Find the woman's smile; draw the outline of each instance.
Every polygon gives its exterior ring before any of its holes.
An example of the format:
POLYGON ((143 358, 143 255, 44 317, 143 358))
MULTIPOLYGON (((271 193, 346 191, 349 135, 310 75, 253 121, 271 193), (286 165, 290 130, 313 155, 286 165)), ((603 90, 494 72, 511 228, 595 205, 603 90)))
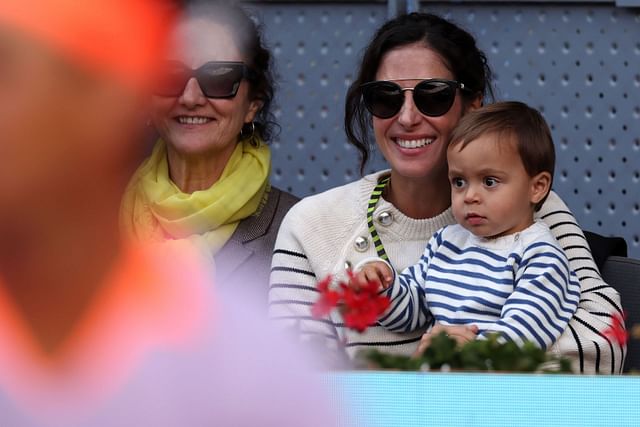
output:
POLYGON ((435 150, 437 152, 438 143, 438 138, 434 136, 418 135, 413 136, 407 135, 389 137, 391 144, 388 144, 396 153, 397 158, 414 158, 418 159, 423 157, 427 157, 431 156, 431 152, 435 150))
POLYGON ((391 140, 393 140, 396 144, 402 148, 409 149, 415 149, 424 147, 433 143, 435 139, 433 138, 395 138, 391 140))
POLYGON ((201 116, 177 116, 175 119, 179 124, 184 125, 205 125, 215 120, 209 117, 201 116))

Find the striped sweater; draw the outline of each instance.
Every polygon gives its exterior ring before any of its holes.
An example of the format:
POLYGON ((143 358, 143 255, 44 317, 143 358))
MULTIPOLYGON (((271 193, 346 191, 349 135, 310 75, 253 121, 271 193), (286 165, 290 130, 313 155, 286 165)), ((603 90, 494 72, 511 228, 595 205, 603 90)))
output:
POLYGON ((410 332, 421 329, 436 322, 446 325, 478 325, 478 338, 484 339, 488 333, 499 333, 504 338, 521 344, 528 340, 543 348, 550 348, 565 330, 579 303, 580 297, 580 284, 575 274, 570 270, 566 256, 545 223, 537 222, 524 231, 495 239, 477 237, 460 225, 445 226, 430 239, 420 260, 397 275, 387 294, 391 299, 391 306, 379 320, 381 325, 393 332, 410 332))
MULTIPOLYGON (((300 331, 301 338, 320 342, 329 352, 336 351, 352 357, 361 349, 377 348, 392 353, 411 354, 416 348, 423 331, 408 333, 393 333, 380 326, 373 326, 361 335, 347 328, 337 312, 329 318, 315 320, 311 315, 311 306, 320 297, 315 284, 329 273, 344 279, 345 261, 355 265, 362 260, 377 256, 371 244, 362 244, 361 236, 370 240, 366 221, 367 202, 378 180, 389 172, 380 172, 363 178, 357 181, 304 199, 294 206, 284 218, 275 245, 269 294, 270 316, 284 327, 293 327, 300 331)), ((579 277, 581 289, 580 304, 568 327, 550 351, 573 359, 575 372, 617 373, 621 370, 626 349, 606 337, 602 332, 611 322, 611 316, 621 311, 619 295, 613 288, 604 283, 594 262, 583 234, 570 211, 558 196, 552 192, 536 217, 546 223, 564 250, 571 268, 579 277)), ((375 224, 393 266, 400 271, 417 262, 423 252, 426 243, 439 228, 456 223, 450 209, 432 218, 418 220, 407 217, 388 201, 381 199, 374 212, 375 224), (386 221, 382 221, 381 213, 386 213, 386 221)))

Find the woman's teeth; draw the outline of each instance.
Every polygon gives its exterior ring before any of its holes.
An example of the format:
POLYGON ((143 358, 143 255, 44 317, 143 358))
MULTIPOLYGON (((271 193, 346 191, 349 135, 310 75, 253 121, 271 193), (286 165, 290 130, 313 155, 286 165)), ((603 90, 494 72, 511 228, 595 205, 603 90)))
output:
POLYGON ((420 148, 433 143, 434 139, 427 139, 427 138, 412 140, 406 140, 398 138, 395 141, 397 145, 403 148, 410 149, 420 148))
POLYGON ((179 123, 183 124, 192 125, 200 125, 205 124, 211 121, 212 121, 212 119, 205 117, 180 116, 177 119, 179 123))

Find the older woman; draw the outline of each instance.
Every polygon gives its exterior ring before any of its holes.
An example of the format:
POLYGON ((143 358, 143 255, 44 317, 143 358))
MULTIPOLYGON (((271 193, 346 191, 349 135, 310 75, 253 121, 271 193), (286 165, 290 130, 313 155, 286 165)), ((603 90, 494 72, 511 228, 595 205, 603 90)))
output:
POLYGON ((175 47, 172 54, 163 64, 163 76, 156 85, 152 105, 151 120, 160 137, 151 155, 141 166, 133 177, 123 203, 121 222, 128 233, 141 240, 154 240, 190 238, 205 246, 215 258, 218 282, 225 283, 230 281, 247 286, 263 284, 262 292, 266 294, 272 249, 282 217, 297 199, 269 185, 270 150, 266 143, 272 133, 274 124, 271 120, 270 107, 274 93, 270 52, 265 49, 259 29, 242 8, 218 2, 196 2, 187 9, 175 32, 175 47))
MULTIPOLYGON (((364 53, 358 75, 347 95, 345 125, 349 140, 361 153, 364 166, 371 149, 371 126, 376 145, 390 165, 391 170, 375 173, 355 182, 303 200, 290 211, 283 222, 276 244, 271 280, 270 303, 272 317, 297 328, 304 337, 324 341, 329 348, 352 358, 360 349, 377 348, 396 353, 413 354, 421 340, 422 332, 407 334, 391 333, 379 326, 372 326, 363 334, 348 330, 337 312, 325 320, 311 317, 310 307, 318 297, 315 283, 327 274, 344 277, 344 268, 372 256, 387 256, 396 269, 402 270, 420 258, 426 242, 436 230, 455 221, 451 211, 450 187, 446 162, 446 150, 450 133, 465 113, 478 107, 490 89, 490 71, 484 54, 479 50, 473 37, 461 28, 437 16, 415 13, 391 20, 379 29, 364 53)), ((625 350, 600 332, 607 328, 612 315, 620 312, 620 300, 616 291, 602 281, 583 235, 570 211, 553 191, 536 216, 547 223, 567 254, 571 267, 579 276, 582 292, 580 307, 565 332, 552 350, 573 358, 575 370, 582 372, 620 372, 625 350)), ((443 329, 460 341, 475 339, 476 331, 468 327, 435 325, 422 339, 428 343, 431 332, 443 329)))

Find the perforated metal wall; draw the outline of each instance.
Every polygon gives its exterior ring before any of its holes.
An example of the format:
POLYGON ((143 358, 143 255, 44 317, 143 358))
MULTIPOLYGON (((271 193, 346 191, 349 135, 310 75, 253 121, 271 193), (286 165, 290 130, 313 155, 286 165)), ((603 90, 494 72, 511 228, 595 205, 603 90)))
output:
MULTIPOLYGON (((640 14, 639 10, 592 3, 552 4, 548 3, 502 4, 478 2, 466 3, 431 2, 422 4, 423 9, 451 18, 474 33, 488 56, 496 75, 497 98, 521 100, 541 110, 552 128, 558 156, 554 187, 573 211, 584 228, 601 233, 624 236, 629 244, 632 257, 640 257, 640 14)), ((274 142, 274 183, 301 196, 309 195, 358 178, 357 154, 346 142, 342 128, 344 95, 353 75, 360 52, 374 31, 387 17, 386 4, 326 4, 255 4, 250 7, 257 11, 277 60, 281 86, 279 94, 277 115, 282 127, 280 138, 274 142)), ((378 156, 368 169, 376 170, 386 167, 378 156)))
MULTIPOLYGON (((387 20, 387 7, 385 3, 345 5, 344 4, 281 4, 277 5, 261 4, 249 7, 258 12, 276 60, 280 86, 278 90, 276 116, 282 128, 279 138, 273 142, 273 183, 300 196, 310 195, 359 178, 359 169, 356 151, 347 143, 343 132, 344 100, 345 94, 353 79, 360 53, 368 42, 374 30, 387 20)), ((379 163, 372 166, 376 169, 385 167, 379 163)))

